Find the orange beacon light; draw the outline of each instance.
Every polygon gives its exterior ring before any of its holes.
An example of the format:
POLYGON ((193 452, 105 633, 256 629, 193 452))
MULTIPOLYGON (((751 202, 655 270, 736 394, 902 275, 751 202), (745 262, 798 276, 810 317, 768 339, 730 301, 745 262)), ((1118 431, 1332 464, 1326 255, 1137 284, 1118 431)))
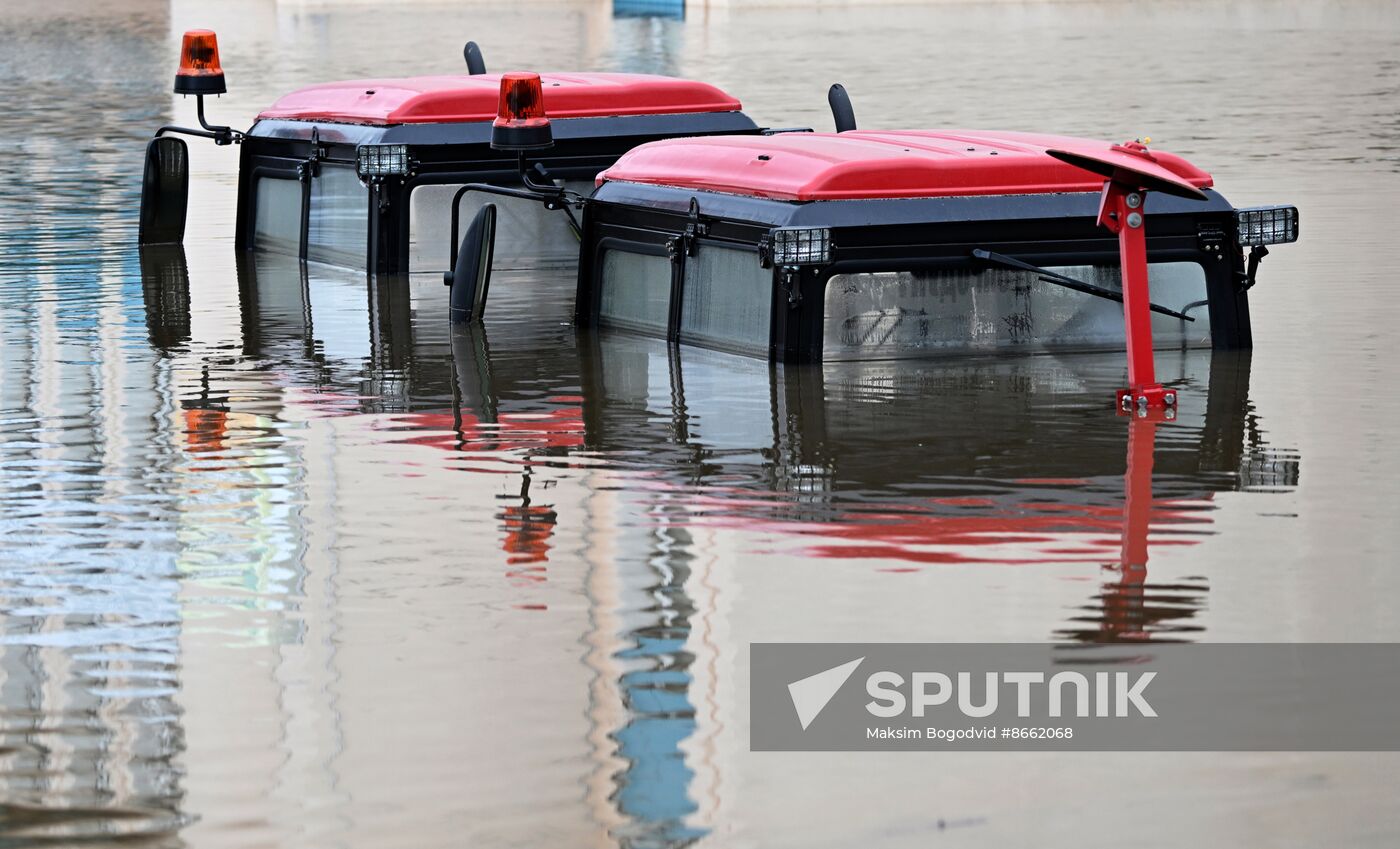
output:
POLYGON ((223 94, 226 90, 224 74, 220 64, 216 35, 212 30, 189 30, 183 34, 180 65, 175 78, 174 92, 183 95, 223 94))
POLYGON ((491 144, 493 149, 518 151, 550 147, 553 143, 551 126, 544 109, 541 78, 536 73, 507 73, 501 76, 498 115, 493 122, 491 144))

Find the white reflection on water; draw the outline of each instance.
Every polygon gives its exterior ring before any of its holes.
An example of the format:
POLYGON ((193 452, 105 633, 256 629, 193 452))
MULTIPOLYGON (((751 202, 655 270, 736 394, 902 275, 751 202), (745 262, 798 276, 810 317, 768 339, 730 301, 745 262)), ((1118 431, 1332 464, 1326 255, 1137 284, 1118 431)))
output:
POLYGON ((1384 388, 1393 345, 1389 199, 1396 195, 1400 26, 1387 3, 964 4, 813 10, 691 10, 686 21, 610 17, 608 4, 395 7, 258 3, 0 11, 1 118, 0 323, 0 841, 64 843, 139 835, 156 845, 681 845, 918 845, 963 833, 991 843, 1392 844, 1391 756, 1245 755, 755 757, 746 751, 747 643, 760 640, 1394 640, 1395 459, 1386 428, 1398 404, 1384 388), (486 331, 452 337, 442 320, 440 284, 383 281, 231 255, 234 155, 193 144, 196 205, 185 252, 139 254, 132 248, 139 148, 149 128, 193 111, 167 94, 177 32, 199 24, 217 28, 232 90, 210 112, 239 125, 283 91, 313 79, 458 70, 464 38, 481 41, 489 65, 654 71, 706 78, 736 93, 762 122, 826 126, 825 85, 844 81, 863 125, 975 126, 1153 138, 1209 167, 1235 203, 1297 202, 1305 239, 1268 259, 1254 299, 1254 357, 1192 353, 1161 364, 1184 388, 1181 420, 1156 429, 1151 498, 1126 504, 1127 426, 1101 408, 1122 372, 1115 356, 790 369, 568 328, 567 281, 542 275, 498 278, 486 331))

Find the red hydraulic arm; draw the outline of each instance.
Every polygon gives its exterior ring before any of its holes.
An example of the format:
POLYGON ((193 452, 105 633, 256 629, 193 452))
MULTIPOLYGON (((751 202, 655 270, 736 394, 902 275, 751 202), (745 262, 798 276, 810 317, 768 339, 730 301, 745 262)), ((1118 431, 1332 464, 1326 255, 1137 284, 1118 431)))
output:
POLYGON ((1145 207, 1148 189, 1204 201, 1205 195, 1197 188, 1159 164, 1143 143, 1134 141, 1104 149, 1048 150, 1050 156, 1106 177, 1102 191, 1097 223, 1117 235, 1119 240, 1129 386, 1117 392, 1117 408, 1123 410, 1174 407, 1177 393, 1156 383, 1153 353, 1147 256, 1145 207))

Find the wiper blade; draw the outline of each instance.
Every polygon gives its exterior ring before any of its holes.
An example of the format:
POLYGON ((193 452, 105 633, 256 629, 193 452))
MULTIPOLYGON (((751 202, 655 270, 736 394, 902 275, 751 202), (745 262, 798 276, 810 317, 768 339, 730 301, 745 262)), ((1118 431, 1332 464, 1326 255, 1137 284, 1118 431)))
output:
MULTIPOLYGON (((1056 284, 1073 290, 1122 303, 1124 298, 1121 293, 1097 285, 1084 282, 1014 258, 1006 255, 981 249, 974 249, 971 254, 977 259, 1005 267, 1035 273, 1040 280, 1056 284)), ((1151 311, 1166 315, 1186 321, 1194 322, 1194 318, 1186 314, 1151 302, 1149 306, 1151 311)))

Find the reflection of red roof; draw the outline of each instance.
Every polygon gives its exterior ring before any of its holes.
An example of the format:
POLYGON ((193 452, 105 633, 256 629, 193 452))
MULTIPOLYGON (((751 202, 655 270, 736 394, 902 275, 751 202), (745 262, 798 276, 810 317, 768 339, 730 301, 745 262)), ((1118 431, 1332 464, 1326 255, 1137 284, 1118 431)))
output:
POLYGON ((566 406, 539 413, 500 413, 495 422, 483 422, 473 414, 463 411, 460 421, 460 431, 452 414, 438 413, 413 413, 395 417, 391 420, 397 428, 426 433, 403 440, 405 443, 431 446, 454 451, 507 452, 579 447, 584 444, 584 427, 581 407, 566 406))
MULTIPOLYGON (((1118 559, 1125 531, 1123 506, 1033 503, 1013 509, 998 508, 961 515, 942 515, 929 511, 914 510, 873 517, 852 516, 850 522, 820 530, 823 542, 806 550, 808 556, 844 558, 883 558, 930 564, 1006 562, 1008 552, 978 555, 976 549, 995 546, 1028 546, 1015 559, 1015 563, 1100 562, 1118 559)), ((1158 524, 1200 523, 1210 521, 1170 500, 1155 500, 1151 520, 1158 524)), ((1194 545, 1198 540, 1181 537, 1153 541, 1155 545, 1194 545)), ((1145 547, 1148 527, 1141 528, 1145 547)))
MULTIPOLYGON (((826 521, 788 519, 789 505, 783 497, 763 498, 745 489, 713 490, 689 498, 694 522, 771 534, 784 534, 814 540, 801 551, 813 558, 897 560, 919 565, 994 564, 1106 563, 1120 560, 1125 535, 1141 534, 1140 544, 1146 548, 1149 523, 1133 526, 1125 520, 1128 507, 1120 497, 1104 495, 1102 503, 1045 500, 1049 492, 1008 494, 1000 497, 937 498, 885 511, 855 510, 838 514, 826 521)), ((1185 526, 1209 524, 1212 520, 1198 505, 1213 498, 1206 492, 1198 500, 1152 499, 1147 516, 1152 532, 1175 526, 1172 535, 1151 540, 1152 546, 1197 544, 1185 526)), ((892 568, 887 571, 914 571, 907 568, 892 568)))
MULTIPOLYGON (((327 83, 304 88, 284 96, 259 115, 259 119, 311 120, 384 126, 398 124, 480 122, 493 120, 497 114, 500 74, 470 75, 464 74, 393 79, 370 79, 327 83)), ((654 75, 597 73, 581 74, 541 74, 546 114, 551 118, 566 118, 738 111, 741 102, 715 87, 701 82, 654 75)))
MULTIPOLYGON (((598 177, 599 182, 614 180, 800 201, 872 198, 933 197, 1099 191, 1103 178, 1046 154, 1047 149, 1110 152, 1111 143, 1048 135, 1005 132, 904 130, 900 131, 854 131, 843 133, 790 133, 771 136, 727 136, 663 140, 636 147, 598 177)), ((1211 176, 1178 156, 1153 150, 1157 165, 1195 187, 1204 188, 1214 184, 1211 176)))

